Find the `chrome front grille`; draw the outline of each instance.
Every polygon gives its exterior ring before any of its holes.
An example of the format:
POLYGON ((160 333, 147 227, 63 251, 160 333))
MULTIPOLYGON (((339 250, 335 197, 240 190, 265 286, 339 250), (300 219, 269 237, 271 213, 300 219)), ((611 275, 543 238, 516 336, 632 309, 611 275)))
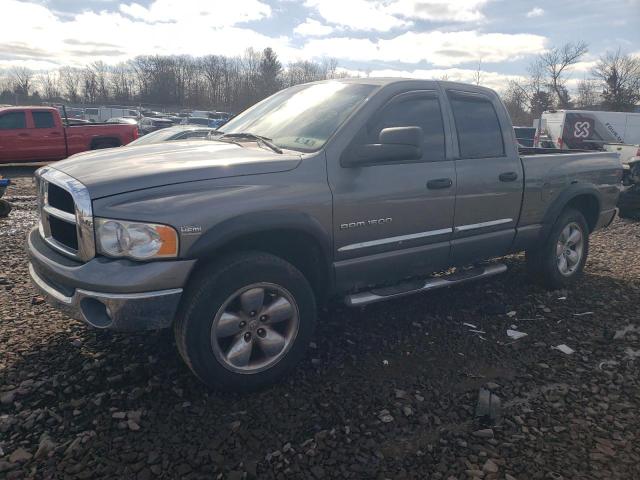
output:
POLYGON ((60 171, 49 167, 44 167, 36 172, 36 179, 38 190, 38 205, 40 217, 39 230, 41 236, 52 248, 72 258, 82 261, 87 261, 95 256, 95 246, 93 220, 91 201, 88 191, 79 181, 60 171))

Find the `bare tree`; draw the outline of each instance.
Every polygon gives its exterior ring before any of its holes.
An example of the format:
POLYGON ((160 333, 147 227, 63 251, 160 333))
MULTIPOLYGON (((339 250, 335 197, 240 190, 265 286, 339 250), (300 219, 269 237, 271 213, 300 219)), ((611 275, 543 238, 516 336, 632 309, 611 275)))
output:
POLYGON ((103 102, 107 101, 109 97, 109 74, 110 76, 109 67, 105 63, 101 61, 94 62, 89 68, 93 71, 91 76, 95 84, 95 96, 96 100, 103 102))
POLYGON ((545 81, 544 68, 542 62, 537 61, 528 66, 528 77, 522 81, 514 81, 510 83, 510 88, 520 90, 519 94, 527 104, 527 108, 532 118, 539 118, 543 111, 552 109, 553 103, 552 94, 549 92, 547 82, 545 81))
POLYGON ((12 70, 11 75, 13 86, 14 92, 21 95, 28 96, 30 92, 32 86, 32 82, 34 74, 31 70, 25 67, 16 67, 12 70))
POLYGON ((599 80, 602 87, 603 104, 605 108, 616 111, 631 111, 640 99, 640 59, 628 55, 622 54, 620 49, 614 52, 608 52, 602 56, 593 71, 593 75, 599 80))
MULTIPOLYGON (((283 87, 313 81, 346 76, 345 72, 339 72, 337 62, 334 58, 320 61, 300 61, 284 66, 274 50, 268 48, 262 51, 247 49, 243 55, 235 57, 212 55, 203 57, 154 55, 138 57, 111 67, 101 62, 95 62, 87 65, 83 68, 63 67, 56 72, 45 72, 35 77, 48 100, 61 96, 70 102, 103 103, 115 102, 120 104, 135 103, 152 107, 164 107, 177 108, 192 107, 239 111, 283 87)), ((12 74, 7 94, 13 102, 15 81, 12 74)), ((0 71, 0 88, 3 77, 0 71)))
POLYGON ((481 66, 482 60, 479 60, 478 63, 476 71, 474 72, 473 81, 476 85, 480 85, 482 81, 482 73, 481 66))
POLYGON ((525 88, 519 83, 512 80, 501 96, 508 112, 514 125, 532 125, 533 115, 530 112, 530 97, 525 88))
POLYGON ((576 107, 592 109, 599 105, 601 102, 601 96, 598 90, 598 82, 593 79, 587 79, 585 78, 579 82, 577 88, 576 107))
POLYGON ((566 84, 566 75, 573 65, 574 65, 588 52, 588 45, 582 41, 577 42, 570 42, 558 47, 552 48, 539 56, 540 66, 543 70, 547 79, 550 88, 554 94, 556 103, 559 108, 570 108, 570 98, 566 84))
POLYGON ((113 99, 117 102, 128 102, 132 100, 134 93, 134 77, 133 70, 128 63, 121 63, 111 68, 110 89, 113 93, 113 99))
POLYGON ((39 78, 39 82, 43 94, 45 99, 49 100, 53 100, 60 97, 60 88, 59 75, 54 71, 47 71, 42 74, 39 78))
POLYGON ((79 100, 80 94, 80 87, 82 80, 82 72, 76 68, 68 67, 63 67, 59 69, 59 74, 60 80, 64 94, 69 101, 76 104, 79 100))

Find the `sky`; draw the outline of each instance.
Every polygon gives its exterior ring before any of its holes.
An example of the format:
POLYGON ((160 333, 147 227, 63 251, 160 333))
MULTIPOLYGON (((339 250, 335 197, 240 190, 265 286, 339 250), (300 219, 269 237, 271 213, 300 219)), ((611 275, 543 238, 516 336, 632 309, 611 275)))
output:
POLYGON ((400 76, 471 81, 480 64, 483 84, 495 88, 506 85, 506 80, 525 74, 527 66, 537 54, 566 42, 582 40, 589 44, 589 52, 570 74, 572 83, 588 76, 598 57, 608 50, 617 50, 640 56, 640 0, 240 0, 48 0, 34 1, 0 0, 2 23, 0 30, 0 68, 23 66, 37 70, 57 68, 63 65, 83 66, 99 59, 111 65, 142 54, 238 55, 250 47, 256 49, 273 48, 283 63, 311 59, 336 58, 341 69, 364 76, 400 76))

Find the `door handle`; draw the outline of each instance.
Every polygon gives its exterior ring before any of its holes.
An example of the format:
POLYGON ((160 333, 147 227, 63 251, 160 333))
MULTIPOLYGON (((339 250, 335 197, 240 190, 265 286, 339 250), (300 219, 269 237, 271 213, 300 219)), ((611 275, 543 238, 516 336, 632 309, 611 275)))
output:
POLYGON ((18 133, 17 136, 22 137, 28 137, 31 136, 27 133, 18 133))
POLYGON ((441 179, 436 179, 428 181, 427 184, 427 188, 430 189, 442 189, 449 188, 451 187, 453 183, 451 178, 439 178, 441 179))
POLYGON ((504 172, 506 173, 501 173, 499 176, 499 180, 503 182, 510 182, 514 181, 518 179, 518 174, 515 172, 504 172))

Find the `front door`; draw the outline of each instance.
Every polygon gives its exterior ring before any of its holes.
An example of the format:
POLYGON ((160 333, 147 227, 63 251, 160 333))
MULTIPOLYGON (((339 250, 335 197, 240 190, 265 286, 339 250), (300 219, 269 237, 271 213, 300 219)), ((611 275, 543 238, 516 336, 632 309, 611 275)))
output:
POLYGON ((451 256, 453 264, 460 265, 507 254, 514 238, 522 201, 523 181, 523 168, 512 136, 503 134, 513 130, 507 118, 499 118, 498 112, 504 113, 497 100, 481 94, 449 90, 448 94, 457 136, 458 158, 455 162, 458 182, 451 256))
POLYGON ((329 169, 329 182, 333 193, 334 209, 334 253, 337 288, 352 290, 374 285, 395 283, 405 278, 431 272, 446 266, 448 262, 453 221, 456 178, 454 163, 446 157, 446 137, 439 93, 435 91, 412 91, 397 95, 379 110, 355 136, 351 146, 376 143, 383 128, 414 126, 421 127, 424 133, 421 160, 396 160, 363 166, 341 166, 329 169))
POLYGON ((33 154, 31 140, 29 130, 27 127, 27 117, 25 111, 8 110, 0 115, 0 162, 7 163, 29 160, 31 155, 33 154))

